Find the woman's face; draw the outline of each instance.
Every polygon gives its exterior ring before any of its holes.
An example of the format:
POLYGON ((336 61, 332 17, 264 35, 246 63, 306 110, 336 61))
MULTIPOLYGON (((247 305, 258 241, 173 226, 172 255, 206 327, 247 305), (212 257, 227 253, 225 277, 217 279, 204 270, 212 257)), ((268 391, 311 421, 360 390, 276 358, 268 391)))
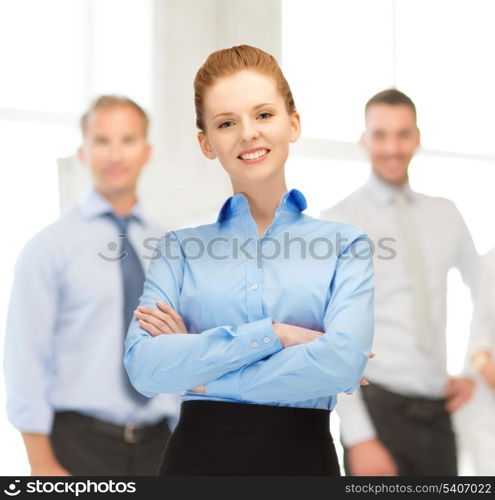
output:
POLYGON ((203 112, 205 131, 198 134, 201 149, 206 157, 212 159, 218 158, 235 186, 267 180, 277 175, 282 175, 289 149, 289 143, 297 140, 300 134, 300 119, 297 113, 289 115, 283 98, 280 94, 273 79, 253 70, 244 70, 220 79, 205 93, 203 112))

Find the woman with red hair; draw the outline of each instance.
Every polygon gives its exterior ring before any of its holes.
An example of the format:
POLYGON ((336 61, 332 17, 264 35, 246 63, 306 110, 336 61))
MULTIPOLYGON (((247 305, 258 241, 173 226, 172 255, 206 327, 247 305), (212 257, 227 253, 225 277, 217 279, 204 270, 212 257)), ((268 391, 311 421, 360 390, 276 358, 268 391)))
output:
POLYGON ((159 247, 160 256, 151 263, 140 304, 126 338, 125 366, 135 387, 145 395, 183 391, 180 420, 166 447, 160 473, 164 475, 339 475, 339 466, 329 428, 329 417, 338 393, 356 391, 370 353, 373 331, 373 272, 370 242, 361 229, 348 225, 317 220, 302 213, 307 204, 301 191, 287 189, 284 168, 290 145, 300 137, 300 120, 291 91, 275 59, 259 49, 244 45, 212 53, 197 73, 194 83, 199 145, 203 154, 210 159, 218 159, 230 178, 234 194, 223 204, 216 223, 172 232, 163 238, 159 247))

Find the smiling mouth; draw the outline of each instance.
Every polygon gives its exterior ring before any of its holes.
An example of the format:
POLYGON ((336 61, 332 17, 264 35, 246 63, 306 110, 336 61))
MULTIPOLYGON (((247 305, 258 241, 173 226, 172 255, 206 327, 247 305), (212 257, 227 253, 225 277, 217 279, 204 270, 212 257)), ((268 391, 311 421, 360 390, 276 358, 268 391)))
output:
POLYGON ((253 163, 258 161, 262 161, 268 154, 270 150, 264 148, 258 150, 241 154, 237 157, 242 161, 248 163, 253 163))

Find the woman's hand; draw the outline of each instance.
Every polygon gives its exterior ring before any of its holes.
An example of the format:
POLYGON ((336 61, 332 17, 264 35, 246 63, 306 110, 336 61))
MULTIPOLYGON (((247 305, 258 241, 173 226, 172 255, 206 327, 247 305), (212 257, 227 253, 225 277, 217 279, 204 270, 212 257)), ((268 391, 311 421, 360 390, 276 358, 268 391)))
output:
POLYGON ((133 313, 139 321, 140 327, 148 333, 153 336, 164 334, 177 334, 188 333, 184 322, 181 316, 170 306, 162 302, 158 301, 156 303, 158 308, 141 306, 133 313))
POLYGON ((323 332, 321 332, 293 325, 281 323, 273 323, 273 327, 275 334, 284 348, 309 342, 323 335, 323 332))

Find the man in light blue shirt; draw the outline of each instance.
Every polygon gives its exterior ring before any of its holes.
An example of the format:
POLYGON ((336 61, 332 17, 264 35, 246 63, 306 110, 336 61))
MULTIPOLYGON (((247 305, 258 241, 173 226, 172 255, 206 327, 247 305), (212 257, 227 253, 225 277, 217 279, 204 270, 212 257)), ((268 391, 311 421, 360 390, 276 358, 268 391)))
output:
POLYGON ((125 97, 103 96, 96 100, 82 119, 83 144, 78 152, 81 160, 90 170, 93 184, 78 203, 66 210, 58 220, 34 236, 27 244, 18 258, 8 315, 4 361, 7 392, 7 408, 9 420, 23 435, 33 475, 155 475, 171 423, 176 419, 178 408, 177 396, 164 394, 148 399, 136 392, 130 384, 122 363, 124 336, 129 319, 127 309, 136 307, 137 301, 132 305, 132 292, 139 297, 144 277, 142 266, 146 266, 150 248, 161 236, 160 229, 144 217, 135 195, 139 176, 150 157, 151 148, 147 140, 148 117, 139 105, 125 97))

